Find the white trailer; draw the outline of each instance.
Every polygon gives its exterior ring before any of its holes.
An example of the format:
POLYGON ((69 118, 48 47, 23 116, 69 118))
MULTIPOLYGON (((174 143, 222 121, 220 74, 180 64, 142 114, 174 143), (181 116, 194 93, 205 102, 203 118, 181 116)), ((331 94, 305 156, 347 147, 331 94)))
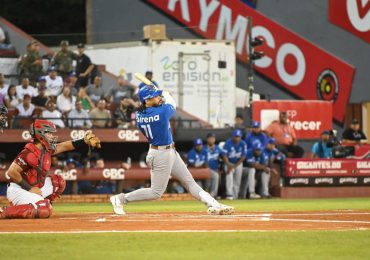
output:
POLYGON ((227 41, 199 40, 168 40, 162 41, 135 42, 114 44, 96 45, 89 47, 86 52, 95 64, 106 64, 106 70, 118 76, 124 74, 133 84, 140 84, 133 77, 134 72, 139 72, 143 74, 148 70, 153 71, 154 79, 162 89, 168 90, 175 98, 180 108, 201 119, 210 123, 215 127, 223 127, 227 125, 233 125, 236 108, 236 64, 235 48, 233 42, 227 41))

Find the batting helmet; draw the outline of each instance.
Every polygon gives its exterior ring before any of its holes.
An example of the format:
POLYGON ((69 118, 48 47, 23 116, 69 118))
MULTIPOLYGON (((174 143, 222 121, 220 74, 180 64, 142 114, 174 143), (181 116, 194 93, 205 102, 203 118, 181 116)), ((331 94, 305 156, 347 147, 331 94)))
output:
POLYGON ((7 116, 8 110, 5 106, 1 105, 0 106, 0 129, 4 128, 6 126, 7 120, 7 116))
POLYGON ((55 151, 56 149, 57 138, 56 136, 48 137, 47 138, 46 133, 55 133, 56 131, 56 126, 52 122, 45 120, 35 120, 35 121, 31 126, 29 131, 31 136, 35 139, 33 140, 38 140, 47 150, 51 150, 55 151))
POLYGON ((140 89, 138 93, 139 98, 142 104, 143 103, 144 105, 145 101, 145 100, 162 95, 163 90, 159 90, 154 86, 150 85, 146 85, 140 89))

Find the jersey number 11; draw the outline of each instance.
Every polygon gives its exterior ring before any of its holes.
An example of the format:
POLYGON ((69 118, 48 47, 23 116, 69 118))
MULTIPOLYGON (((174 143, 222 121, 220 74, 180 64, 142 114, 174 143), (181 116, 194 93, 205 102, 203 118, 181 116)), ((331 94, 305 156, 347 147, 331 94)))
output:
POLYGON ((148 139, 150 139, 148 138, 153 139, 153 137, 151 129, 150 124, 145 124, 147 125, 141 125, 140 127, 144 130, 145 134, 145 135, 148 139))

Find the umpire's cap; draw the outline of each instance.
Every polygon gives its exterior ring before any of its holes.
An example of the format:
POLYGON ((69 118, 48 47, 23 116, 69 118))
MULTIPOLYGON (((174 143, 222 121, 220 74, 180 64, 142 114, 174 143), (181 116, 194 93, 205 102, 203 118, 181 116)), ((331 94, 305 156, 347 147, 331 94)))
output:
POLYGON ((145 101, 145 100, 158 96, 162 95, 163 90, 159 90, 153 86, 151 85, 146 85, 140 89, 138 93, 139 98, 142 104, 143 103, 144 105, 145 101))

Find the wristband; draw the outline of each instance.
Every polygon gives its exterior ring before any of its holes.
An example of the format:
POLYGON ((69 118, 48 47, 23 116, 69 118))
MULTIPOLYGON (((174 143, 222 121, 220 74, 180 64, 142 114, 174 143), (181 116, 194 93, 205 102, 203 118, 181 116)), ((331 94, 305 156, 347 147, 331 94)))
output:
POLYGON ((27 183, 23 178, 22 181, 19 183, 17 184, 25 190, 29 191, 32 187, 31 185, 27 183))
POLYGON ((87 145, 84 140, 84 138, 80 138, 82 139, 72 140, 72 144, 75 149, 77 149, 83 147, 87 145))

